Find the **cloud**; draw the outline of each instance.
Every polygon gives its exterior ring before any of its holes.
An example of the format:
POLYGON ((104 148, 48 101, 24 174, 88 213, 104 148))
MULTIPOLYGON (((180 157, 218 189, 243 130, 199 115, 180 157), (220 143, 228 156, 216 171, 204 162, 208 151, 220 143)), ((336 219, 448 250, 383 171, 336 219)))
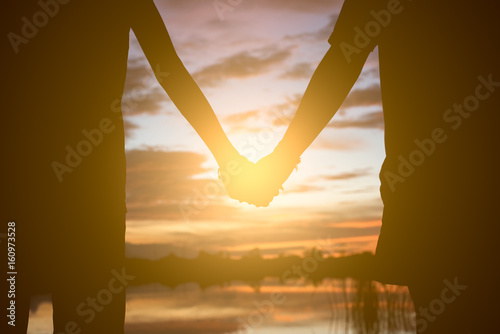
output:
MULTIPOLYGON (((349 128, 372 129, 384 129, 384 118, 382 110, 372 111, 360 113, 360 116, 353 118, 343 118, 338 116, 343 116, 346 114, 346 109, 364 107, 382 107, 380 86, 376 84, 363 89, 352 90, 343 103, 338 113, 337 117, 333 118, 327 127, 334 128, 349 128)), ((370 71, 365 78, 371 77, 374 71, 370 71)))
POLYGON ((319 179, 329 181, 347 180, 365 176, 371 175, 369 172, 371 168, 364 168, 366 169, 356 170, 351 172, 347 172, 338 174, 328 175, 323 176, 319 179))
POLYGON ((260 110, 251 110, 227 116, 224 119, 224 124, 231 126, 230 131, 233 133, 237 132, 252 133, 259 133, 264 130, 268 131, 270 129, 281 127, 288 127, 293 117, 302 98, 302 94, 296 94, 287 97, 284 102, 271 105, 260 110))
POLYGON ((205 178, 195 178, 208 170, 201 166, 207 160, 203 155, 192 152, 172 152, 149 149, 150 150, 132 150, 127 152, 127 204, 128 212, 127 219, 131 220, 166 219, 184 219, 188 213, 190 219, 215 219, 223 215, 229 215, 237 209, 220 204, 220 197, 226 195, 222 185, 218 180, 205 178), (210 192, 206 192, 206 185, 210 185, 210 192))
POLYGON ((125 136, 128 137, 132 137, 133 135, 133 131, 139 128, 136 124, 126 119, 125 118, 123 122, 124 124, 125 136))
POLYGON ((312 64, 304 62, 302 62, 297 64, 288 70, 280 76, 280 78, 285 79, 294 79, 292 80, 301 79, 310 79, 314 71, 312 64))
MULTIPOLYGON (((362 82, 365 81, 378 80, 379 78, 378 55, 379 54, 375 54, 375 55, 369 58, 365 64, 365 66, 358 80, 358 81, 362 82)), ((380 91, 380 86, 379 89, 380 91)))
POLYGON ((333 222, 332 227, 339 228, 349 228, 362 229, 375 227, 380 229, 381 223, 380 219, 375 221, 362 221, 360 222, 356 221, 348 222, 334 223, 333 222))
POLYGON ((155 1, 158 3, 157 5, 159 9, 164 8, 164 10, 185 10, 185 11, 189 10, 194 9, 198 6, 199 6, 200 1, 195 1, 175 0, 170 0, 166 1, 155 1))
MULTIPOLYGON (((220 220, 222 216, 229 219, 239 212, 237 208, 219 204, 220 199, 209 198, 205 197, 198 197, 200 191, 203 193, 204 184, 214 182, 214 180, 206 180, 195 185, 190 189, 191 193, 188 195, 183 203, 170 204, 161 202, 130 206, 127 204, 128 211, 127 216, 127 220, 166 220, 170 221, 177 220, 187 222, 198 220, 220 220)), ((220 191, 221 196, 225 196, 225 191, 221 186, 220 191)))
MULTIPOLYGON (((234 10, 244 10, 255 9, 261 11, 266 11, 270 9, 277 10, 281 12, 286 11, 290 11, 302 13, 323 13, 327 10, 335 9, 339 10, 344 0, 317 0, 313 1, 295 0, 275 0, 271 1, 267 0, 242 0, 239 5, 233 5, 234 10)), ((196 1, 176 0, 170 0, 166 1, 158 2, 158 7, 164 10, 180 10, 185 11, 194 10, 201 5, 205 4, 215 11, 213 4, 213 0, 196 1)), ((230 5, 232 1, 221 0, 220 2, 230 5)))
POLYGON ((307 12, 308 13, 323 13, 326 11, 334 9, 339 9, 344 1, 342 0, 317 0, 313 1, 293 0, 275 0, 271 1, 265 0, 253 0, 248 2, 253 4, 254 7, 275 9, 281 11, 293 11, 301 13, 307 12))
POLYGON ((126 258, 145 258, 153 260, 157 260, 170 254, 175 254, 175 255, 189 258, 193 258, 197 256, 199 252, 195 249, 183 247, 172 243, 138 244, 126 242, 126 258))
MULTIPOLYGON (((238 231, 237 242, 219 247, 230 252, 234 256, 241 256, 256 248, 260 249, 262 254, 273 255, 280 253, 288 254, 321 246, 326 244, 319 239, 327 239, 328 249, 337 252, 339 243, 349 241, 350 246, 357 251, 361 251, 360 245, 353 245, 359 241, 376 240, 380 231, 380 206, 376 214, 361 212, 350 217, 346 210, 323 212, 309 212, 309 216, 317 219, 312 220, 307 218, 293 220, 293 210, 289 211, 290 220, 279 225, 273 225, 274 228, 263 233, 259 230, 238 231), (379 223, 367 224, 363 225, 362 222, 372 222, 377 220, 379 223), (335 225, 341 223, 340 227, 335 225), (350 222, 360 222, 355 224, 350 222)), ((367 206, 359 206, 359 210, 365 209, 372 210, 367 206)))
POLYGON ((206 160, 203 155, 192 152, 168 152, 149 149, 150 150, 134 150, 127 152, 127 199, 131 204, 140 203, 152 203, 161 200, 171 203, 179 202, 189 194, 189 188, 198 181, 191 178, 206 171, 201 165, 206 160))
POLYGON ((318 186, 308 185, 298 185, 290 189, 286 189, 285 187, 286 192, 284 195, 290 194, 293 193, 309 193, 311 192, 324 190, 324 188, 318 186))
POLYGON ((224 122, 234 125, 235 124, 241 124, 247 122, 248 120, 261 118, 263 116, 263 112, 258 110, 252 110, 244 112, 235 114, 234 114, 227 116, 224 118, 224 122))
POLYGON ((367 106, 380 105, 382 104, 380 86, 378 85, 373 85, 367 88, 355 90, 351 91, 350 93, 342 105, 343 109, 347 108, 363 106, 367 106))
MULTIPOLYGON (((262 110, 251 110, 246 112, 230 115, 224 118, 224 122, 231 126, 231 131, 235 132, 242 131, 259 133, 262 129, 262 125, 251 127, 250 123, 255 122, 257 125, 259 121, 273 127, 288 127, 299 105, 302 98, 302 94, 295 94, 282 103, 276 104, 262 110)), ((382 110, 366 112, 355 118, 348 118, 334 117, 327 127, 331 128, 348 128, 371 129, 384 129, 384 118, 382 110)), ((345 109, 353 107, 364 107, 381 106, 380 89, 378 85, 374 85, 367 88, 353 91, 345 101, 338 115, 345 114, 345 109)), ((344 141, 341 143, 333 143, 327 140, 319 138, 315 142, 315 148, 328 149, 351 149, 359 147, 359 143, 354 142, 348 143, 344 141)))
POLYGON ((326 209, 317 213, 314 222, 315 225, 322 229, 327 229, 327 225, 334 222, 361 221, 373 221, 380 220, 382 215, 383 204, 379 195, 378 195, 369 200, 363 200, 362 202, 356 201, 350 201, 340 202, 340 209, 334 210, 336 211, 326 209))
POLYGON ((314 141, 310 147, 310 149, 325 150, 331 150, 352 151, 363 147, 363 143, 359 140, 349 138, 345 140, 329 139, 320 136, 314 141))
POLYGON ((123 114, 126 116, 133 116, 143 114, 148 114, 152 115, 160 113, 164 107, 163 107, 162 103, 170 101, 167 95, 153 74, 153 72, 149 66, 149 65, 144 64, 140 59, 136 58, 129 61, 129 63, 123 96, 121 102, 123 114))
MULTIPOLYGON (((257 121, 261 121, 272 126, 280 127, 289 125, 299 105, 302 98, 302 94, 296 94, 288 98, 285 102, 273 105, 263 110, 252 110, 245 112, 228 116, 223 120, 228 124, 232 126, 232 131, 241 130, 249 132, 258 132, 262 130, 261 126, 254 129, 248 125, 248 120, 257 121)), ((333 118, 328 127, 337 128, 384 129, 384 122, 383 111, 376 111, 366 112, 356 118, 343 119, 337 116, 333 118)), ((355 90, 351 92, 342 105, 340 112, 345 114, 345 109, 355 107, 364 107, 381 106, 380 86, 374 85, 367 88, 355 90)), ((324 148, 338 148, 338 142, 334 145, 324 140, 316 144, 324 148)), ((342 149, 350 149, 358 146, 354 143, 347 145, 343 142, 342 149)))
POLYGON ((377 129, 384 130, 384 117, 382 111, 376 111, 367 113, 360 117, 355 119, 340 119, 338 120, 334 118, 331 123, 329 123, 328 127, 337 128, 350 128, 373 129, 377 129))
POLYGON ((291 56, 291 50, 281 50, 273 48, 266 48, 253 53, 252 52, 244 51, 223 59, 216 63, 208 66, 195 73, 193 76, 200 85, 209 86, 215 86, 221 82, 233 78, 241 79, 261 75, 269 72, 291 56))
POLYGON ((295 35, 289 35, 284 38, 288 41, 291 41, 299 43, 303 43, 308 41, 315 42, 327 42, 333 31, 338 18, 338 13, 330 15, 330 21, 322 28, 316 31, 300 33, 295 35))
MULTIPOLYGON (((249 207, 228 213, 215 210, 214 219, 210 221, 205 220, 194 220, 187 225, 182 221, 171 222, 167 220, 135 221, 128 221, 127 226, 130 235, 139 233, 145 236, 135 240, 129 239, 135 245, 127 244, 127 254, 143 258, 157 258, 172 253, 182 256, 192 257, 202 250, 211 252, 228 251, 234 256, 239 256, 256 247, 260 248, 264 254, 275 255, 279 252, 284 253, 291 253, 316 246, 318 238, 330 237, 334 239, 343 238, 349 238, 353 240, 358 237, 377 236, 379 232, 379 224, 348 226, 350 222, 367 222, 380 221, 382 212, 382 203, 378 196, 372 200, 368 199, 361 202, 354 200, 343 202, 332 207, 321 205, 317 207, 309 207, 291 206, 284 209, 271 206, 267 209, 255 210, 249 207), (336 223, 345 223, 337 227, 336 223)), ((202 215, 207 215, 203 210, 202 215)))

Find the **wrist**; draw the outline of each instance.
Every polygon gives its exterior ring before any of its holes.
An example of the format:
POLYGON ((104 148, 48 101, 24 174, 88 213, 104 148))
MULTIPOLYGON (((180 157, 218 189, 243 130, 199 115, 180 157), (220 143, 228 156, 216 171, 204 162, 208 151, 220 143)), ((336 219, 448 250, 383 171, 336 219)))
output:
POLYGON ((287 164, 292 164, 296 165, 301 162, 300 161, 300 154, 293 146, 286 142, 282 140, 276 147, 273 153, 274 153, 279 160, 287 164))
POLYGON ((216 160, 219 166, 220 167, 224 168, 231 160, 234 160, 240 157, 240 155, 238 151, 229 143, 228 143, 224 145, 216 145, 212 153, 216 160))

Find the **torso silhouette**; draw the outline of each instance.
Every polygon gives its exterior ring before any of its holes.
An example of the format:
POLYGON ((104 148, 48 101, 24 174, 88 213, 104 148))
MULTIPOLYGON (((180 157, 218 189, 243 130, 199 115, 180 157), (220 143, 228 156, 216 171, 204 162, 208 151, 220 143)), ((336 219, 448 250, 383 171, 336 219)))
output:
POLYGON ((123 327, 124 305, 124 292, 115 295, 113 301, 99 317, 88 324, 74 312, 77 305, 109 283, 112 270, 120 271, 124 267, 125 223, 125 158, 123 122, 119 102, 123 93, 127 67, 129 34, 134 1, 82 1, 72 0, 62 5, 58 2, 19 1, 2 4, 2 33, 16 33, 16 43, 5 37, 2 43, 2 54, 5 59, 3 103, 5 109, 2 127, 3 145, 8 163, 1 177, 8 193, 7 210, 1 212, 3 221, 13 220, 17 222, 18 246, 18 327, 22 331, 23 305, 31 293, 53 291, 55 333, 64 331, 68 321, 77 321, 79 326, 88 326, 83 333, 99 333, 104 329, 119 333, 123 327), (59 8, 43 9, 39 3, 55 3, 59 8), (45 17, 38 12, 44 12, 48 22, 38 21, 45 17))
MULTIPOLYGON (((46 208, 59 209, 65 206, 124 209, 125 197, 125 171, 124 134, 120 106, 116 101, 122 97, 127 65, 131 1, 72 1, 67 4, 60 4, 57 13, 48 19, 48 23, 40 27, 34 26, 38 31, 34 37, 10 48, 11 97, 11 126, 15 129, 14 137, 16 169, 13 176, 16 188, 26 190, 19 193, 18 203, 40 203, 40 209, 46 208)), ((32 15, 42 10, 37 1, 23 1, 15 11, 11 9, 10 16, 12 20, 11 31, 23 37, 23 15, 33 22, 32 15)))
POLYGON ((382 96, 385 124, 386 157, 380 174, 382 196, 384 203, 384 219, 377 252, 393 268, 400 267, 399 273, 427 268, 461 266, 467 257, 476 258, 473 254, 484 257, 487 252, 494 251, 489 236, 499 231, 494 216, 499 180, 497 172, 499 165, 496 155, 499 151, 499 107, 500 87, 484 83, 489 81, 500 82, 498 39, 500 30, 490 3, 486 1, 388 1, 346 0, 330 41, 339 46, 343 41, 351 45, 341 44, 347 57, 355 57, 360 53, 369 52, 378 44, 382 96), (463 112, 454 112, 454 105, 463 104, 463 112))

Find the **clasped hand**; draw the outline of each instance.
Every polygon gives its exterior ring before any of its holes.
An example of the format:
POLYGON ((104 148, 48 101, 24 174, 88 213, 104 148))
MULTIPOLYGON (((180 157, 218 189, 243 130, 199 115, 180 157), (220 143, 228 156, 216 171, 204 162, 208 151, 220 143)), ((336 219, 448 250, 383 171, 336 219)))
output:
POLYGON ((229 196, 234 199, 254 205, 258 207, 267 207, 274 197, 278 195, 283 184, 289 177, 292 172, 300 161, 300 159, 287 159, 275 151, 262 159, 256 164, 251 162, 241 155, 235 157, 219 168, 219 177, 223 183, 229 196))

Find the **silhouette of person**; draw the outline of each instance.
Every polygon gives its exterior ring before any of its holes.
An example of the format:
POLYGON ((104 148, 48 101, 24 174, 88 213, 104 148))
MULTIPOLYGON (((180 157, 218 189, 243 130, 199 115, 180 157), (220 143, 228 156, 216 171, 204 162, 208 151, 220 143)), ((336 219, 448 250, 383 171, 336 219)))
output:
MULTIPOLYGON (((130 28, 134 32, 159 82, 183 115, 203 139, 221 167, 233 161, 246 165, 251 164, 238 154, 227 138, 210 106, 176 54, 165 26, 152 0, 115 0, 103 1, 21 0, 2 4, 2 49, 4 89, 2 93, 3 114, 2 129, 2 144, 5 160, 2 181, 7 199, 1 222, 16 221, 17 255, 16 327, 3 324, 10 332, 26 333, 30 296, 39 290, 52 293, 54 333, 124 333, 125 288, 132 279, 124 267, 125 217, 125 172, 124 129, 120 106, 113 102, 122 97, 127 67, 130 28)), ((3 311, 8 307, 9 300, 3 295, 3 311)), ((227 181, 229 194, 238 193, 227 181)), ((6 280, 2 279, 3 291, 7 291, 6 280)))
POLYGON ((330 121, 355 83, 370 52, 378 46, 384 121, 386 157, 380 173, 381 191, 384 207, 381 230, 376 251, 376 275, 378 280, 385 283, 408 285, 413 298, 417 316, 417 333, 492 333, 499 309, 498 266, 499 261, 497 204, 499 183, 498 175, 500 84, 499 19, 490 1, 451 1, 345 0, 329 42, 331 46, 315 72, 284 138, 272 154, 259 161, 254 172, 262 182, 260 204, 267 205, 298 162, 300 156, 330 121))

